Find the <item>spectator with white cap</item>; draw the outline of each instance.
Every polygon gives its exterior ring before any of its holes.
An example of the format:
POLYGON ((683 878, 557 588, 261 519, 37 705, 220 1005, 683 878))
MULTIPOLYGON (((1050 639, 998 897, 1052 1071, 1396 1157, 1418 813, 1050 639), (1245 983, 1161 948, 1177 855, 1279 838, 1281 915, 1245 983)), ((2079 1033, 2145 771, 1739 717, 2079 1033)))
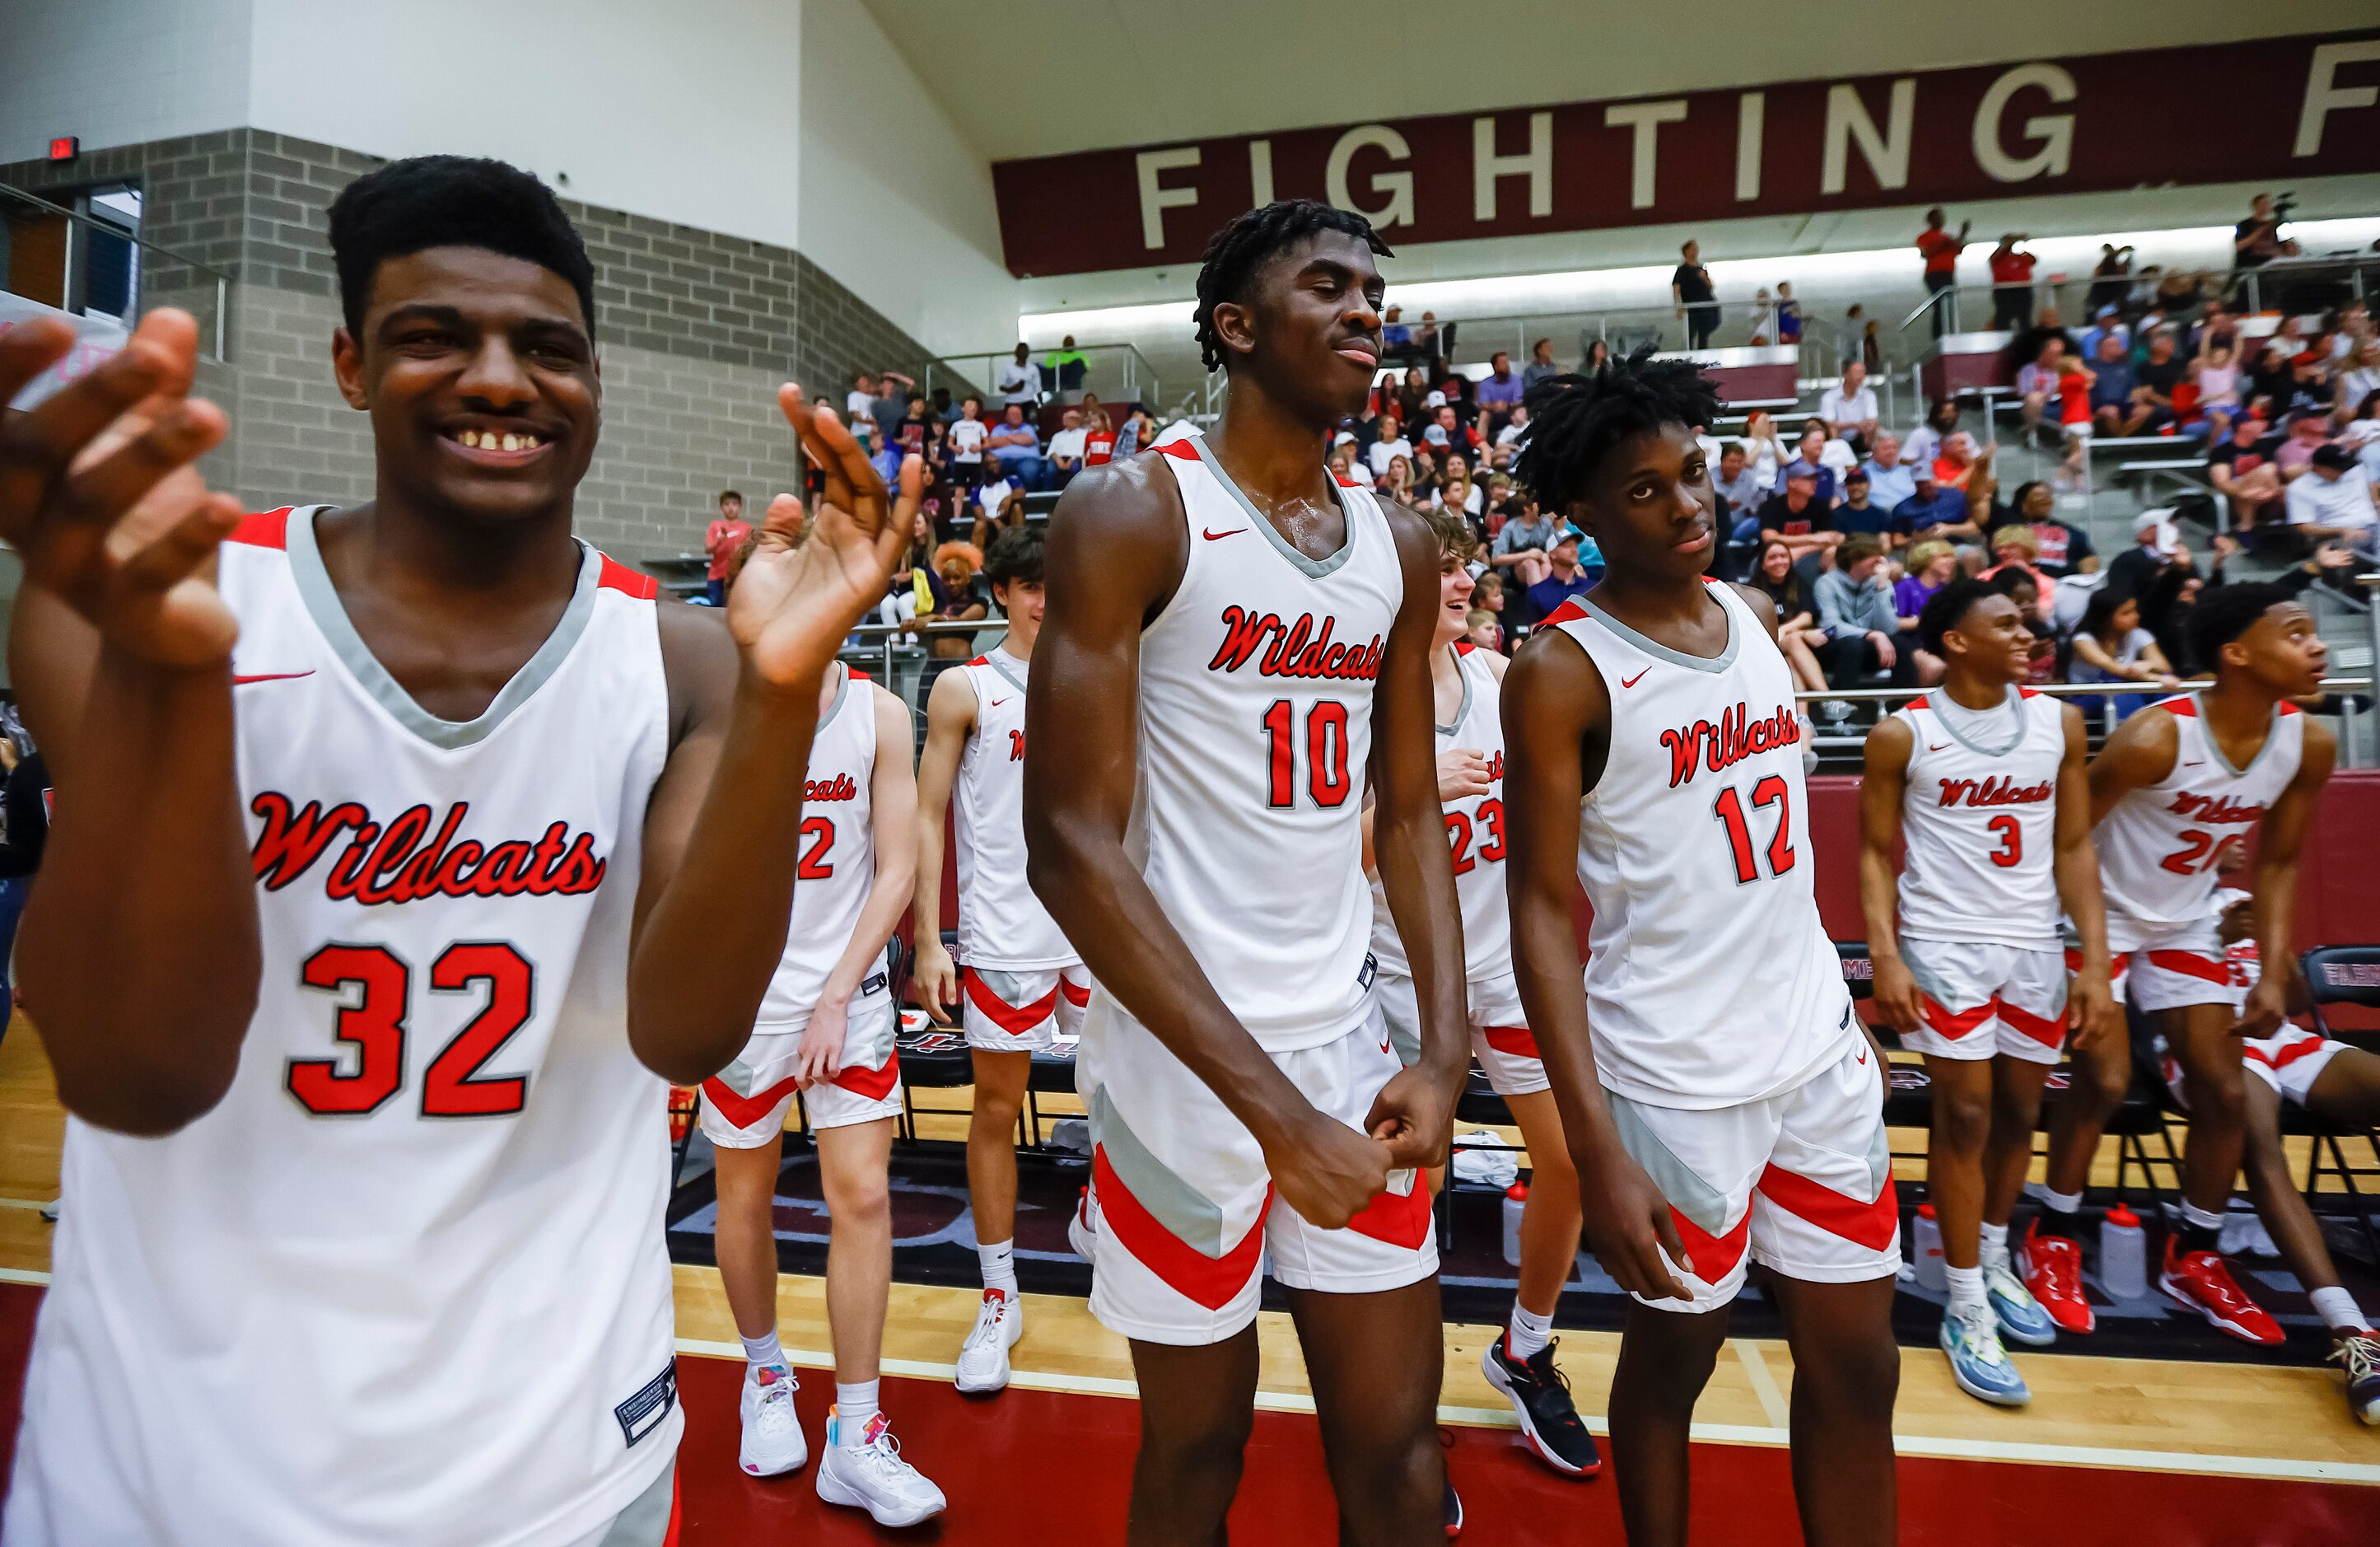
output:
POLYGON ((2190 558, 2180 543, 2172 506, 2160 506, 2141 511, 2132 521, 2136 545, 2108 562, 2107 588, 2113 595, 2141 597, 2158 575, 2178 565, 2187 566, 2190 558))

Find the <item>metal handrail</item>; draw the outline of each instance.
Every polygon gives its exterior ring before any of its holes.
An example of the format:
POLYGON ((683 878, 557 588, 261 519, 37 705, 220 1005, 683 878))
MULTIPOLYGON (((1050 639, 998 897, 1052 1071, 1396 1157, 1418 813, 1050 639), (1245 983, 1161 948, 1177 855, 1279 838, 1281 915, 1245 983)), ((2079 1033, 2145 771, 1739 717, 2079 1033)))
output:
POLYGON ((7 195, 90 227, 212 277, 215 283, 216 298, 212 359, 219 362, 227 359, 227 303, 229 287, 235 278, 231 274, 149 239, 133 231, 55 202, 21 188, 0 181, 0 195, 7 195))
MULTIPOLYGON (((2130 681, 2086 684, 2057 683, 2030 688, 2026 690, 2050 697, 2106 697, 2159 691, 2155 683, 2130 681)), ((1840 700, 1882 700, 1916 698, 1933 689, 1898 687, 1875 688, 1796 689, 1794 696, 1797 702, 1840 700)), ((2318 686, 2324 694, 2369 690, 2374 686, 2373 677, 2325 677, 2318 686)), ((2214 679, 2209 676, 2180 678, 2182 690, 2213 686, 2214 679)))

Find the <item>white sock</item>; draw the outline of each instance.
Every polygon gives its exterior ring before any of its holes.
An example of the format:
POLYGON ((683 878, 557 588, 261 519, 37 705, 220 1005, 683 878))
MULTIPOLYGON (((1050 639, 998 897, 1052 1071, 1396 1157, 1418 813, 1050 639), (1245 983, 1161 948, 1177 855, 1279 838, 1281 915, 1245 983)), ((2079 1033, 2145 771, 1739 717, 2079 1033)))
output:
POLYGON ((2181 1214, 2185 1223, 2203 1229, 2219 1231, 2225 1220, 2222 1213, 2206 1211, 2184 1200, 2181 1204, 2181 1214))
POLYGON ((1980 1227, 1980 1264, 1985 1266, 2007 1262, 2010 1255, 2008 1244, 2009 1225, 2005 1223, 1995 1224, 1985 1221, 1980 1227))
POLYGON ((1986 1304, 1982 1267, 1959 1268, 1946 1264, 1945 1268, 1949 1307, 1953 1309, 1982 1309, 1986 1304))
POLYGON ((2061 1193, 2044 1188, 2039 1196, 2046 1206, 2062 1214, 2072 1214, 2078 1212, 2082 1205, 2083 1195, 2079 1191, 2070 1194, 2061 1193))
POLYGON ((2309 1298, 2327 1327, 2334 1331, 2362 1331, 2371 1326, 2350 1291, 2343 1286, 2332 1285, 2309 1291, 2309 1298))
POLYGON ((1550 1313, 1540 1315, 1528 1311, 1516 1301, 1510 1314, 1507 1351, 1514 1360, 1525 1360, 1546 1346, 1548 1341, 1552 1318, 1550 1313))
POLYGON ((836 1416, 838 1443, 851 1448, 858 1448, 868 1425, 880 1410, 880 1379, 860 1383, 837 1383, 836 1416))
POLYGON ((983 1285, 986 1288, 1002 1290, 1014 1298, 1019 1290, 1014 1265, 1014 1237, 994 1243, 978 1242, 978 1251, 983 1285))
POLYGON ((786 1363, 781 1346, 778 1332, 773 1328, 759 1338, 740 1337, 747 1360, 747 1376, 764 1365, 785 1367, 786 1363))

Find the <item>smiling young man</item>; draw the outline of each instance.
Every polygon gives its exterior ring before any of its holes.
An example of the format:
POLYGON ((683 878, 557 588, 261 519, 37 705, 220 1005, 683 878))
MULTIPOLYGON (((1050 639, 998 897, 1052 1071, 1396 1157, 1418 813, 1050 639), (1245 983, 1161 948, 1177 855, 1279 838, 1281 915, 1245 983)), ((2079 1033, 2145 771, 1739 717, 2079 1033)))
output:
POLYGON ((2021 1282, 2008 1242, 2010 1217, 2027 1174, 2043 1089, 2074 1024, 2078 1047, 2123 1045, 2110 994, 2105 920, 2091 829, 2085 729, 2080 708, 2020 688, 2030 673, 2033 637, 2016 603, 1984 583, 1961 577, 1944 585, 1920 610, 1919 637, 1947 674, 1937 688, 1897 710, 1867 736, 1861 795, 1861 886, 1878 1007, 1904 1044, 1925 1056, 1933 1110, 1928 1152, 1928 1192, 1939 1221, 1949 1294, 1938 1337, 1961 1389, 1989 1403, 2022 1406, 2030 1392, 2002 1346, 2002 1334, 2034 1346, 2055 1341, 2055 1323, 2021 1282), (2082 957, 2070 994, 2059 929, 2060 902, 2076 932, 2082 957))
POLYGON ((1275 203, 1233 219, 1210 242, 1198 279, 1197 332, 1207 363, 1231 377, 1221 424, 1077 478, 1050 523, 1046 616, 1028 691, 1025 819, 1031 884, 1095 977, 1076 1073, 1091 1112, 1097 1209, 1092 1314, 1131 1340, 1143 1416, 1126 1540, 1208 1547, 1220 1540, 1253 1421, 1261 1261, 1287 1293, 1310 1373, 1345 1539, 1413 1547, 1439 1537, 1446 1494, 1434 1420, 1443 1359, 1429 1196, 1418 1169, 1442 1161, 1468 1044, 1458 905, 1438 794, 1428 660, 1438 605, 1438 546, 1415 515, 1327 477, 1327 436, 1365 404, 1380 350, 1378 241, 1361 216, 1303 200, 1275 203), (1373 990, 1360 818, 1367 786, 1377 797, 1376 846, 1385 894, 1413 963, 1420 1062, 1401 1069, 1373 990))
MULTIPOLYGON (((724 1066, 743 1043, 785 938, 803 806, 786 786, 808 757, 822 676, 847 628, 880 596, 917 500, 912 469, 897 512, 832 414, 783 388, 779 403, 828 475, 828 503, 805 538, 797 505, 780 497, 724 614, 657 603, 654 585, 572 537, 572 505, 600 432, 590 266, 577 236, 542 185, 502 163, 440 157, 397 162, 352 184, 330 214, 346 320, 331 347, 339 389, 371 422, 377 461, 370 500, 246 517, 189 470, 225 430, 220 411, 188 398, 196 330, 184 314, 152 314, 116 359, 0 431, 0 533, 26 562, 10 652, 14 679, 56 772, 56 820, 21 962, 69 1118, 63 1163, 73 1194, 36 1336, 5 1534, 11 1543, 660 1543, 672 1525, 676 1411, 671 1278, 660 1226, 668 1187, 666 1090, 724 1066)), ((0 340, 0 401, 66 349, 61 331, 30 325, 0 340)))
POLYGON ((1575 1164, 1586 1234, 1604 1270, 1633 1297, 1611 1394, 1609 1436, 1632 1547, 1663 1547, 1687 1539, 1689 1426, 1752 1257, 1767 1267, 1793 1354, 1792 1471, 1804 1535, 1829 1544, 1891 1542, 1897 1517, 1890 1421, 1900 1367, 1888 1321, 1900 1253, 1885 1130, 1881 1061, 1858 1023, 1815 907, 1803 767, 1803 727, 1767 597, 1707 578, 1718 503, 1693 428, 1717 417, 1716 395, 1690 361, 1655 359, 1649 346, 1596 378, 1564 377, 1536 392, 1521 477, 1602 546, 1605 578, 1534 632, 1505 677, 1503 708, 1512 942, 1518 984, 1575 1164), (1594 916, 1583 982, 1571 903, 1583 886, 1594 916))

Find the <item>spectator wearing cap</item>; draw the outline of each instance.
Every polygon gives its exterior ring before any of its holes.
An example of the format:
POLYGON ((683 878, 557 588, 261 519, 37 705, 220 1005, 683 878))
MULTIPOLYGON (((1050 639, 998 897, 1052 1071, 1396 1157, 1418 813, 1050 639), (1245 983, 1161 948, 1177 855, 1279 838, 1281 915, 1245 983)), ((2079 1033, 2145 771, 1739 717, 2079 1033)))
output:
POLYGON ((1461 423, 1455 406, 1441 394, 1434 393, 1431 396, 1436 399, 1432 421, 1425 430, 1425 440, 1442 456, 1451 452, 1469 457, 1477 451, 1481 439, 1476 428, 1461 423))
POLYGON ((1831 507, 1840 502, 1840 493, 1839 478, 1834 469, 1828 465, 1827 450, 1830 441, 1826 427, 1820 420, 1814 420, 1805 426, 1795 455, 1780 470, 1780 481, 1789 481, 1799 474, 1805 474, 1813 479, 1815 495, 1822 505, 1831 507))
POLYGON ((1893 509, 1896 524, 1903 536, 1912 540, 1973 538, 1979 531, 1970 518, 1968 501, 1963 492, 1944 484, 1930 466, 1917 466, 1911 469, 1914 488, 1912 495, 1893 509))
POLYGON ((1895 512, 1916 493, 1914 470, 1900 459, 1901 444, 1898 436, 1889 432, 1879 431, 1873 438, 1871 455, 1862 466, 1869 478, 1873 501, 1889 512, 1895 512))
POLYGON ((1489 431, 1500 428, 1511 410, 1522 401, 1525 387, 1522 377, 1512 371, 1509 354, 1498 350, 1491 358, 1491 372, 1477 384, 1475 396, 1479 409, 1490 418, 1489 431))
POLYGON ((2106 590, 2114 595, 2136 598, 2143 596, 2156 578, 2178 565, 2188 566, 2188 555, 2180 546, 2171 507, 2157 507, 2141 512, 2133 521, 2134 545, 2108 562, 2106 590))
POLYGON ((1898 543, 1892 513, 1873 501, 1870 479, 1864 469, 1854 468, 1844 477, 1844 501, 1830 513, 1833 528, 1848 536, 1861 532, 1875 537, 1888 554, 1898 543))
POLYGON ((2104 358, 2100 353, 2100 345, 2105 338, 2114 337, 2120 347, 2129 350, 2131 331, 2120 323, 2119 308, 2111 302, 2096 308, 2093 325, 2085 329, 2079 341, 2084 359, 2095 362, 2104 358))
POLYGON ((2293 532, 2311 545, 2336 538, 2368 560, 2380 556, 2380 498, 2370 472, 2343 446, 2325 443, 2312 454, 2308 473, 2289 485, 2286 497, 2287 518, 2293 532))
POLYGON ((1782 492, 1772 495, 1761 506, 1757 514, 1761 540, 1783 542, 1797 562, 1806 555, 1828 552, 1842 541, 1842 534, 1833 530, 1828 506, 1817 496, 1816 470, 1800 467, 1798 463, 1787 470, 1782 492))
POLYGON ((1856 436, 1862 445, 1867 445, 1876 432, 1880 416, 1875 393, 1867 384, 1865 366, 1856 359, 1843 365, 1840 381, 1822 395, 1817 417, 1828 424, 1835 435, 1849 440, 1856 436))
POLYGON ((1594 572, 1589 574, 1580 532, 1565 524, 1548 552, 1548 575, 1525 590, 1531 622, 1546 617, 1568 600, 1585 594, 1601 576, 1600 550, 1596 551, 1594 572))
MULTIPOLYGON (((1061 427, 1051 434, 1048 448, 1048 474, 1050 486, 1062 489, 1084 466, 1087 450, 1088 432, 1084 423, 1084 416, 1080 408, 1069 408, 1062 413, 1061 427)), ((1352 444, 1353 437, 1342 433, 1342 438, 1352 444)))

